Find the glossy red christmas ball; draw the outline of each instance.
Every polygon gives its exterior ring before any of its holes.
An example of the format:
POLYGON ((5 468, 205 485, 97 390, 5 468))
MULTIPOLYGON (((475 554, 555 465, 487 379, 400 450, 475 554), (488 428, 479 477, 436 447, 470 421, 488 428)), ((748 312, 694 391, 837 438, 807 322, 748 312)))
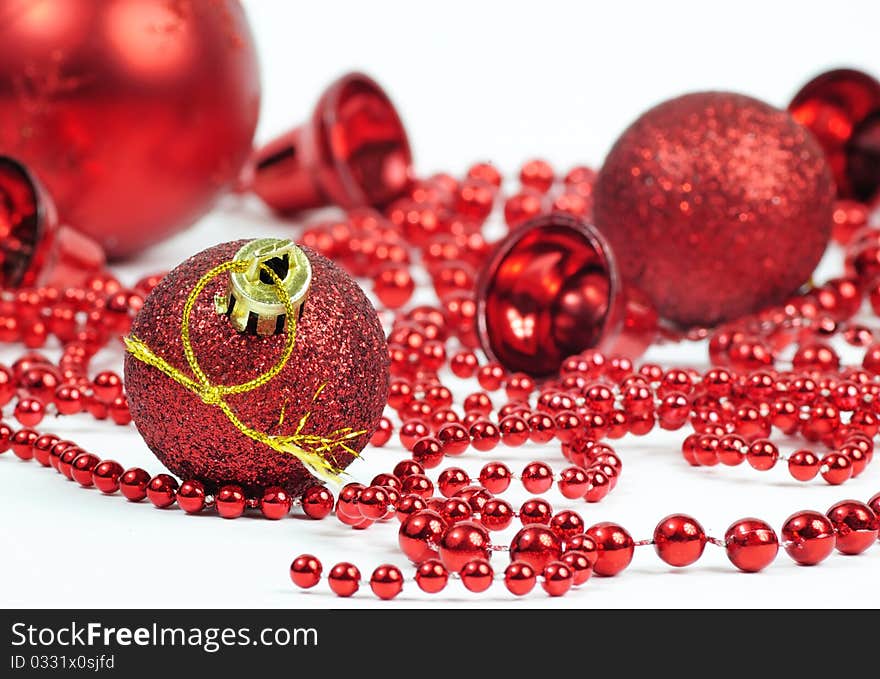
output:
POLYGON ((880 160, 876 143, 880 113, 880 82, 866 73, 850 69, 836 69, 818 75, 802 87, 788 106, 794 118, 812 132, 824 150, 835 179, 839 196, 868 202, 875 195, 880 181, 880 160))
MULTIPOLYGON (((297 325, 293 355, 279 374, 263 386, 248 392, 225 397, 239 419, 253 430, 275 434, 294 434, 303 415, 310 414, 303 432, 322 435, 347 427, 366 433, 347 442, 357 452, 365 446, 383 414, 388 385, 388 359, 385 337, 375 311, 357 283, 327 259, 303 248, 312 266, 311 285, 297 325)), ((277 485, 296 497, 316 480, 295 456, 277 451, 240 433, 218 407, 204 403, 199 396, 128 353, 125 364, 125 382, 131 414, 144 440, 166 467, 181 478, 201 480, 210 492, 226 482, 241 486, 248 495, 260 495, 263 488, 277 485)), ((216 313, 213 296, 225 292, 228 280, 218 275, 197 300, 191 316, 191 341, 201 366, 213 383, 236 384, 256 378, 276 363, 286 340, 285 333, 263 336, 247 332, 239 333, 225 316, 216 313)), ((192 257, 168 274, 147 298, 132 327, 132 334, 178 369, 190 374, 182 349, 180 326, 184 302, 199 278, 211 268, 232 259, 246 240, 218 245, 192 257)), ((334 463, 345 468, 354 456, 337 450, 334 463)))
POLYGON ((646 293, 661 316, 683 325, 712 325, 782 301, 808 279, 825 249, 830 236, 834 184, 824 156, 814 138, 787 113, 744 95, 721 92, 702 92, 674 98, 646 112, 623 133, 608 155, 596 181, 594 214, 598 227, 610 244, 624 279, 646 293))
POLYGON ((862 553, 867 549, 877 540, 880 529, 880 519, 867 504, 853 500, 844 500, 833 505, 828 511, 826 515, 833 525, 837 534, 836 549, 843 554, 853 555, 862 553))
POLYGON ((302 554, 294 559, 291 564, 289 572, 291 580, 298 586, 302 588, 309 588, 315 586, 320 580, 322 569, 322 564, 317 558, 309 554, 302 554))
POLYGON ((123 0, 92 2, 1 0, 4 36, 0 50, 0 104, 4 113, 0 125, 0 148, 27 164, 43 182, 56 203, 63 222, 93 237, 114 257, 131 255, 190 224, 208 210, 219 193, 231 187, 250 151, 259 109, 260 87, 255 48, 243 10, 234 0, 199 3, 169 3, 164 0, 123 0))

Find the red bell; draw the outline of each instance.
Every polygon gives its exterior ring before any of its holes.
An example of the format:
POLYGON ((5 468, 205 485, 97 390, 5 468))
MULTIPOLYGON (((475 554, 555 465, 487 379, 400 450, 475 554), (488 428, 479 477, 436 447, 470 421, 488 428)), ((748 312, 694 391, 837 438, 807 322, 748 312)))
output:
POLYGON ((395 107, 380 86, 365 74, 349 73, 331 84, 321 96, 309 122, 281 136, 255 152, 246 171, 245 184, 277 212, 286 213, 333 204, 346 208, 365 206, 383 207, 402 195, 410 185, 412 160, 407 134, 395 107))
POLYGON ((66 226, 59 225, 53 203, 34 176, 20 163, 6 156, 0 156, 0 289, 49 285, 61 288, 81 284, 91 275, 101 270, 105 262, 104 252, 96 242, 66 226))
POLYGON ((865 73, 850 69, 839 69, 820 74, 808 83, 795 95, 788 108, 795 119, 813 133, 824 150, 837 184, 838 196, 868 202, 875 196, 880 185, 880 82, 865 73))
POLYGON ((480 342, 487 355, 514 372, 522 371, 538 378, 554 375, 565 358, 591 348, 634 358, 642 354, 657 334, 657 314, 636 289, 623 289, 612 252, 604 239, 591 224, 570 215, 556 213, 532 219, 511 232, 497 247, 481 272, 477 285, 477 320, 480 342))

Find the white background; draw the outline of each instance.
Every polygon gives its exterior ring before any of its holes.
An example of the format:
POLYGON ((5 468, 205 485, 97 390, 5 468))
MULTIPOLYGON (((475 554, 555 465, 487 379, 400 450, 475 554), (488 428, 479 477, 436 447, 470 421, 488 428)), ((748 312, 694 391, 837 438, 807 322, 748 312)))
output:
MULTIPOLYGON (((254 0, 246 2, 261 56, 264 97, 258 137, 263 140, 306 117, 323 86, 350 68, 369 72, 388 88, 409 128, 419 171, 462 171, 474 160, 491 159, 511 175, 523 160, 540 154, 563 170, 576 163, 598 164, 618 133, 644 109, 662 99, 694 89, 732 89, 755 95, 782 107, 803 81, 829 66, 852 65, 880 75, 877 37, 880 9, 876 2, 599 3, 573 2, 369 2, 254 0)), ((374 565, 389 561, 411 571, 396 546, 397 521, 362 532, 349 530, 335 521, 241 519, 227 522, 211 514, 197 518, 82 489, 32 462, 22 463, 9 452, 0 459, 0 605, 11 607, 103 606, 238 607, 334 607, 426 605, 412 582, 392 605, 380 603, 365 589, 351 600, 336 599, 323 584, 306 594, 292 587, 287 574, 289 561, 302 551, 316 554, 328 568, 338 560, 354 560, 367 578, 374 565)), ((632 566, 619 578, 595 579, 564 599, 548 599, 539 590, 523 600, 513 600, 500 585, 483 595, 472 595, 455 582, 430 605, 573 607, 699 607, 880 606, 880 548, 858 557, 834 556, 817 568, 796 567, 783 553, 769 570, 757 575, 739 574, 711 544, 699 564, 680 571, 662 565, 649 547, 639 548, 632 566)), ((822 511, 841 498, 866 499, 880 489, 878 465, 843 487, 793 482, 783 468, 760 474, 749 468, 689 469, 678 452, 685 430, 618 442, 625 469, 617 489, 598 506, 566 501, 554 491, 547 496, 555 506, 576 508, 588 522, 618 520, 639 539, 649 537, 657 521, 671 511, 694 514, 712 535, 719 537, 733 520, 749 515, 764 518, 778 528, 789 514, 804 507, 822 511)), ((144 273, 165 269, 204 247, 236 237, 298 233, 265 213, 256 202, 229 197, 197 226, 117 270, 128 284, 144 273)), ((40 429, 71 437, 96 454, 159 472, 161 467, 134 431, 81 417, 45 421, 40 429)), ((538 456, 560 469, 564 463, 555 447, 530 447, 467 454, 458 461, 474 475, 488 459, 501 459, 515 468, 538 456)), ((366 460, 349 468, 355 479, 365 482, 403 457, 396 435, 387 449, 366 451, 366 460)), ((704 366, 705 346, 688 345, 653 352, 648 359, 704 366)), ((121 366, 121 350, 104 351, 95 370, 121 366)), ((839 272, 840 253, 831 250, 818 278, 839 272)), ((450 379, 459 399, 475 387, 450 379)), ((0 351, 0 360, 11 361, 22 349, 14 347, 0 351)), ((846 360, 858 363, 861 352, 847 350, 846 360)), ((514 503, 527 496, 510 493, 514 503)))

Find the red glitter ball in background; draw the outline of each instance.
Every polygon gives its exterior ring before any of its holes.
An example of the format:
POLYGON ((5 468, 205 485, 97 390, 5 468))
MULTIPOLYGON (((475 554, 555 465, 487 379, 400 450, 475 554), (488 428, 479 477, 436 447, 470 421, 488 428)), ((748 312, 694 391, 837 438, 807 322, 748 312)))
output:
MULTIPOLYGON (((327 259, 303 247, 312 265, 312 283, 296 331, 295 351, 282 371, 265 385, 247 393, 226 397, 240 420, 253 429, 274 434, 293 434, 303 413, 310 412, 306 433, 326 433, 346 427, 367 432, 350 443, 353 450, 362 450, 379 423, 388 393, 388 357, 385 339, 377 314, 356 282, 327 259), (326 385, 315 402, 314 395, 321 385, 326 385), (282 407, 287 415, 279 426, 282 407)), ((125 361, 125 383, 132 416, 144 440, 166 467, 179 477, 202 481, 209 490, 225 484, 240 485, 251 495, 268 486, 280 486, 295 496, 315 482, 312 476, 295 457, 276 451, 241 434, 219 408, 203 403, 199 396, 129 354, 125 361)), ((206 375, 214 384, 238 384, 255 378, 276 363, 285 343, 285 334, 264 337, 239 333, 214 308, 213 296, 226 290, 227 281, 220 275, 209 284, 193 308, 190 325, 192 346, 206 375)), ((168 274, 148 297, 133 324, 132 333, 179 370, 190 373, 182 349, 180 326, 184 302, 199 278, 211 268, 233 258, 246 240, 217 245, 192 257, 168 274)), ((339 452, 335 462, 345 468, 354 458, 339 452)))
POLYGON ((812 136, 787 113, 750 97, 732 93, 710 92, 685 95, 668 101, 646 112, 621 135, 606 159, 595 185, 595 220, 611 246, 624 279, 648 294, 661 316, 682 325, 713 325, 783 300, 808 278, 824 251, 830 236, 834 184, 824 154, 812 136))
POLYGON ((876 195, 880 179, 880 94, 880 82, 865 73, 851 69, 836 69, 818 75, 801 88, 788 107, 794 118, 812 132, 823 149, 835 179, 838 195, 843 198, 854 198, 861 201, 869 201, 876 195))

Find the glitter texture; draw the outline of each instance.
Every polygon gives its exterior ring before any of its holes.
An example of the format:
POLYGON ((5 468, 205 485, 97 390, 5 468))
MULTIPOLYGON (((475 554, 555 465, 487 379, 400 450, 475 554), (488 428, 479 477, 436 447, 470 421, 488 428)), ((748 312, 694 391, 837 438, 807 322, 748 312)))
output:
POLYGON ((645 113, 623 133, 610 152, 599 175, 595 192, 595 221, 611 245, 625 280, 646 292, 664 318, 685 326, 716 324, 783 300, 807 280, 823 253, 830 237, 834 185, 823 155, 813 137, 786 113, 752 98, 732 93, 710 92, 687 95, 665 102, 645 113))
MULTIPOLYGON (((311 413, 305 432, 322 434, 346 427, 368 432, 352 442, 352 449, 362 450, 377 426, 385 404, 388 382, 388 355, 384 335, 375 310, 355 281, 327 259, 303 247, 313 267, 313 280, 298 326, 294 353, 282 372, 266 385, 248 393, 227 397, 228 402, 246 425, 271 434, 293 434, 302 414, 311 413), (316 390, 327 383, 316 402, 312 402, 316 390), (286 416, 279 426, 282 410, 286 416)), ((315 481, 296 458, 273 450, 244 436, 234 428, 222 411, 153 368, 127 355, 125 362, 125 382, 132 416, 147 445, 167 468, 183 479, 198 479, 213 489, 222 483, 240 484, 250 493, 277 484, 296 494, 315 481)), ((209 284, 194 308, 191 321, 191 337, 199 362, 213 384, 242 383, 266 371, 278 360, 284 345, 284 335, 264 337, 236 332, 226 318, 214 312, 213 294, 225 291, 226 281, 221 277, 209 284)), ((182 310, 188 294, 205 271, 233 257, 246 240, 219 245, 197 254, 169 273, 148 297, 131 331, 173 366, 188 372, 180 336, 182 310)), ((343 468, 352 461, 352 455, 339 454, 335 461, 343 468)))

